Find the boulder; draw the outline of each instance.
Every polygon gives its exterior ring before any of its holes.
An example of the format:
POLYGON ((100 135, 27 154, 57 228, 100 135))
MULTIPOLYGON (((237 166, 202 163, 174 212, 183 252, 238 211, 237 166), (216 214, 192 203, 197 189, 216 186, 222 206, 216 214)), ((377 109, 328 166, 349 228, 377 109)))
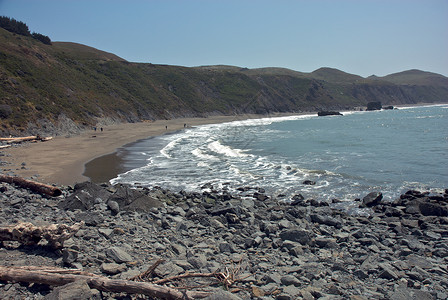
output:
POLYGON ((296 229, 291 229, 285 230, 280 233, 280 237, 283 241, 288 240, 296 242, 298 242, 303 245, 307 245, 311 244, 312 240, 312 232, 309 231, 305 229, 295 228, 296 229))
POLYGON ((149 196, 140 190, 134 189, 126 185, 119 185, 115 193, 109 197, 108 202, 109 207, 111 208, 110 202, 115 201, 119 206, 119 210, 125 210, 141 212, 150 212, 152 208, 161 206, 161 202, 154 198, 149 196))
POLYGON ((318 116, 329 116, 334 115, 339 116, 343 116, 343 114, 339 112, 335 111, 320 111, 319 113, 318 111, 318 116))
POLYGON ((371 207, 377 205, 380 203, 383 197, 382 193, 380 192, 371 192, 363 198, 362 202, 364 206, 371 207))
POLYGON ((88 182, 82 182, 84 183, 79 183, 74 186, 74 192, 69 196, 58 204, 59 209, 72 210, 79 209, 84 211, 89 210, 97 203, 105 202, 109 198, 110 194, 107 190, 100 186, 94 183, 88 182))
POLYGON ((448 208, 445 206, 440 205, 436 203, 426 202, 420 202, 419 205, 419 209, 422 215, 427 216, 448 216, 448 208))

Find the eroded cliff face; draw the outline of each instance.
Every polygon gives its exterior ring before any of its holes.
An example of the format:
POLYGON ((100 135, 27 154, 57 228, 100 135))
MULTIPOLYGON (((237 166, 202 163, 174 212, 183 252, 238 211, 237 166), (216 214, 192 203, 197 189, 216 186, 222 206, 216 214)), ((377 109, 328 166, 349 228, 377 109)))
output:
POLYGON ((366 105, 369 101, 380 101, 385 105, 448 102, 448 79, 441 75, 415 70, 394 74, 384 77, 364 78, 334 69, 322 68, 311 73, 304 73, 278 68, 250 69, 227 66, 213 66, 192 68, 127 62, 119 57, 82 45, 70 43, 56 43, 45 45, 27 37, 18 37, 0 28, 0 129, 2 135, 31 133, 72 134, 101 122, 137 122, 142 120, 169 119, 181 117, 201 117, 232 114, 316 111, 321 110, 343 110, 366 105))

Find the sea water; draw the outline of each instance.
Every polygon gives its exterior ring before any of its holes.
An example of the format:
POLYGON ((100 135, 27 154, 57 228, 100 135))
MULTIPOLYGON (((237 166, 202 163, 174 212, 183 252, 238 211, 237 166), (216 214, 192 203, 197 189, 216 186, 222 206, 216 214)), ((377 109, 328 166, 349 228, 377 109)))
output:
POLYGON ((241 187, 263 187, 269 196, 288 201, 293 195, 298 194, 321 201, 330 201, 334 199, 349 201, 362 197, 372 191, 381 191, 385 198, 393 199, 409 189, 437 191, 448 187, 448 105, 411 107, 394 110, 343 112, 343 116, 319 117, 315 114, 285 117, 254 119, 188 128, 179 132, 139 141, 125 148, 123 159, 131 170, 113 179, 111 183, 125 183, 151 187, 158 186, 175 191, 200 191, 205 184, 210 183, 217 189, 226 188, 231 190, 241 187), (305 180, 313 181, 313 185, 304 184, 305 180))

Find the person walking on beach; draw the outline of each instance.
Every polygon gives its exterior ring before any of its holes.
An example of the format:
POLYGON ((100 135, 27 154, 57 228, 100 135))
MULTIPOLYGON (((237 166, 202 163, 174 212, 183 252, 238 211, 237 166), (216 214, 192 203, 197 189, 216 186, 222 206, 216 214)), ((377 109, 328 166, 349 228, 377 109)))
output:
POLYGON ((166 128, 167 131, 167 126, 165 126, 166 128))

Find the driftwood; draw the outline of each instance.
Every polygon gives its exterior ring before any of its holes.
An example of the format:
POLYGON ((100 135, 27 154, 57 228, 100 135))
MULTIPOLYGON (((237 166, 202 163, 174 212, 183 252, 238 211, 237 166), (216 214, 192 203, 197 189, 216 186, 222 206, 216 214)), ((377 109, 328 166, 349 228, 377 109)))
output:
POLYGON ((4 182, 17 185, 18 186, 29 189, 40 194, 43 194, 56 197, 57 196, 61 196, 62 192, 59 188, 49 185, 29 180, 27 180, 23 178, 15 176, 11 176, 0 174, 0 182, 4 182))
POLYGON ((19 224, 0 227, 0 242, 7 241, 17 241, 24 245, 34 245, 38 244, 40 240, 44 239, 47 241, 49 246, 55 249, 62 248, 64 241, 72 237, 84 224, 84 222, 77 223, 71 226, 64 224, 53 224, 46 226, 35 226, 31 223, 19 222, 19 224))
POLYGON ((208 292, 188 291, 183 292, 173 288, 167 287, 145 282, 138 282, 126 280, 119 280, 111 279, 101 276, 85 273, 78 270, 73 270, 53 268, 43 267, 26 267, 0 266, 0 280, 12 282, 23 282, 44 284, 52 286, 61 286, 79 280, 86 281, 90 288, 97 289, 101 291, 136 294, 142 294, 163 299, 195 299, 204 298, 210 294, 208 292))
POLYGON ((52 139, 52 137, 42 137, 38 135, 37 136, 33 136, 9 138, 0 138, 0 142, 2 141, 8 143, 8 144, 15 143, 20 143, 28 141, 47 141, 52 139))
POLYGON ((0 145, 0 149, 3 149, 11 147, 11 145, 0 145))

